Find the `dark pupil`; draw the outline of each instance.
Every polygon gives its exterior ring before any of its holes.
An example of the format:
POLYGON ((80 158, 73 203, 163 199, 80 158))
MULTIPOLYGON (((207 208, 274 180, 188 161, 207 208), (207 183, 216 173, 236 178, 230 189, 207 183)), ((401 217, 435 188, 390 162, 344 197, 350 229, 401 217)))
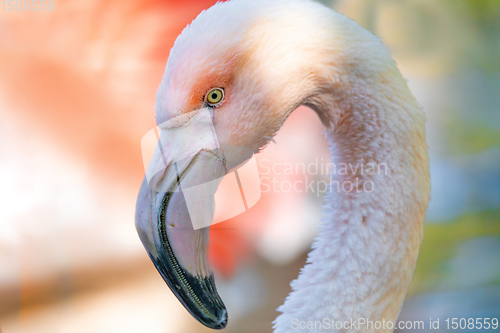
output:
POLYGON ((218 95, 215 93, 214 93, 211 95, 212 99, 215 99, 213 100, 217 99, 218 95))

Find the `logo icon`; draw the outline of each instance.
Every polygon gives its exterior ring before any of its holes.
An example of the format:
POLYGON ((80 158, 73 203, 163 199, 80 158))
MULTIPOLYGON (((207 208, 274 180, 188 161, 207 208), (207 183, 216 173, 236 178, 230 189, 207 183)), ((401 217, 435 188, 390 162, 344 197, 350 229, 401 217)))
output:
MULTIPOLYGON (((179 170, 178 164, 184 165, 195 157, 200 151, 211 152, 215 155, 221 151, 212 120, 210 109, 206 108, 201 110, 181 115, 156 126, 144 135, 141 142, 142 157, 147 182, 151 188, 156 188, 158 179, 164 174, 168 168, 175 168, 175 179, 171 179, 171 183, 178 182, 176 187, 162 191, 182 192, 193 228, 198 229, 222 222, 245 212, 257 203, 261 196, 260 181, 256 159, 253 153, 247 161, 220 177, 206 178, 195 184, 183 184, 179 170), (212 205, 213 217, 207 216, 207 209, 200 209, 201 203, 212 205)), ((212 170, 206 170, 209 175, 212 170)))

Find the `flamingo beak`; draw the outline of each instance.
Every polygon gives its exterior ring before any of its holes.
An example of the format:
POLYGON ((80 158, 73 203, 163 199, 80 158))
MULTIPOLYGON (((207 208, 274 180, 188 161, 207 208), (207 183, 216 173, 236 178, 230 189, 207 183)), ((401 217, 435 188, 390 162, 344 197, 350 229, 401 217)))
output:
POLYGON ((142 242, 156 268, 174 294, 189 312, 202 324, 213 329, 223 329, 227 324, 228 317, 226 309, 216 289, 214 278, 207 261, 207 249, 209 233, 209 226, 212 220, 214 211, 214 195, 220 180, 226 173, 225 160, 219 149, 211 150, 201 149, 194 155, 179 161, 166 161, 166 168, 149 179, 145 177, 139 193, 136 209, 136 227, 142 242))

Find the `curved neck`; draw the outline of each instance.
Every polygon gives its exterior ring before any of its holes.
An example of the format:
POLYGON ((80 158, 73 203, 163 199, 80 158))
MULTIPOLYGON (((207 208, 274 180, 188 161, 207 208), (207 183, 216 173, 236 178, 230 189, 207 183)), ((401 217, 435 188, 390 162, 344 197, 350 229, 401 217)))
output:
MULTIPOLYGON (((378 47, 381 56, 373 59, 352 58, 348 61, 337 58, 332 62, 336 64, 320 78, 314 94, 304 100, 304 104, 314 109, 327 127, 327 133, 332 157, 331 188, 326 200, 326 208, 319 235, 316 239, 306 265, 297 279, 291 283, 293 291, 278 310, 283 313, 275 320, 276 332, 293 332, 297 323, 303 327, 309 322, 326 324, 330 320, 351 322, 363 318, 373 321, 395 321, 411 281, 423 232, 423 223, 429 197, 429 181, 427 147, 425 140, 425 116, 413 97, 386 49, 372 36, 367 48, 378 47)), ((369 332, 378 330, 364 326, 344 330, 352 332, 369 332)), ((318 326, 310 331, 319 331, 318 326)))

